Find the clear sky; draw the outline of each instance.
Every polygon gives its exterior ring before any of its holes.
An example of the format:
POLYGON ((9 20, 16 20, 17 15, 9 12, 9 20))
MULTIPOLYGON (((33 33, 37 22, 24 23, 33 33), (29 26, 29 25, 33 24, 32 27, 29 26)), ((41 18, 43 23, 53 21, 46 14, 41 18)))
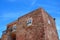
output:
POLYGON ((46 10, 44 11, 46 11, 54 18, 56 18, 56 26, 58 33, 59 37, 60 35, 60 0, 0 0, 0 38, 2 34, 2 30, 3 32, 5 30, 8 23, 12 22, 17 19, 17 18, 26 14, 29 12, 31 12, 31 11, 36 9, 40 7, 42 7, 42 8, 46 10))

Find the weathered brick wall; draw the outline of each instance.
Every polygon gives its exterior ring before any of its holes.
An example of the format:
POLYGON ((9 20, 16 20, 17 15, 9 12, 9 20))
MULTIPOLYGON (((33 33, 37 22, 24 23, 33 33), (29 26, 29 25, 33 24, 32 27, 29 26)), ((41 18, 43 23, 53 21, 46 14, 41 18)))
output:
POLYGON ((58 40, 58 36, 57 31, 55 26, 55 22, 53 18, 50 16, 49 17, 49 13, 48 15, 43 9, 40 9, 36 10, 27 15, 25 15, 19 19, 18 19, 17 32, 16 38, 17 37, 16 39, 19 40, 58 40), (31 26, 27 26, 26 23, 27 23, 27 19, 28 19, 31 18, 33 19, 33 22, 31 26))
MULTIPOLYGON (((7 26, 6 33, 3 33, 2 36, 1 40, 12 40, 12 36, 13 38, 16 34, 16 30, 15 32, 12 32, 10 28, 12 28, 14 24, 15 25, 17 25, 17 20, 13 22, 8 24, 7 26)), ((17 27, 18 26, 16 26, 16 27, 17 27)))
POLYGON ((47 15, 47 11, 46 13, 43 9, 42 11, 44 23, 44 28, 45 36, 45 40, 58 40, 58 36, 56 28, 55 21, 48 13, 47 15))
POLYGON ((18 20, 17 31, 17 35, 15 36, 17 36, 16 40, 44 40, 44 31, 43 24, 44 26, 43 21, 41 12, 40 8, 39 10, 32 12, 29 14, 22 17, 18 20), (27 26, 27 21, 30 17, 31 18, 33 19, 32 24, 31 26, 27 26))
POLYGON ((5 40, 6 38, 8 38, 8 40, 11 40, 10 36, 11 37, 11 35, 13 35, 15 33, 16 36, 16 40, 58 40, 58 34, 57 34, 56 26, 55 26, 55 22, 52 17, 48 15, 43 9, 40 8, 40 9, 38 9, 34 11, 29 13, 29 14, 27 14, 19 18, 15 22, 13 22, 7 25, 7 35, 2 36, 2 40, 5 40), (11 34, 10 30, 8 30, 8 28, 13 27, 13 25, 15 25, 16 24, 16 27, 18 27, 16 28, 16 32, 15 32, 11 34), (30 19, 30 18, 32 19, 32 25, 29 26, 27 24, 28 19, 30 19), (7 36, 8 35, 8 36, 7 36))
POLYGON ((3 34, 1 40, 7 40, 7 35, 5 34, 3 34))

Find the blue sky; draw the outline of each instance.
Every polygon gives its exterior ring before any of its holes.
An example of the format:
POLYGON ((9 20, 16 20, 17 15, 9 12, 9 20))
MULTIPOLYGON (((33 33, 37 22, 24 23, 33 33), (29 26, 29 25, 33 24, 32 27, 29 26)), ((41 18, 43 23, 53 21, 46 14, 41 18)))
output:
POLYGON ((41 7, 47 11, 53 18, 56 18, 56 26, 58 33, 59 37, 60 35, 60 26, 59 28, 60 24, 60 0, 0 0, 0 38, 2 34, 2 30, 3 32, 5 30, 8 23, 12 22, 17 19, 17 18, 26 14, 29 12, 30 12, 40 7, 41 7))

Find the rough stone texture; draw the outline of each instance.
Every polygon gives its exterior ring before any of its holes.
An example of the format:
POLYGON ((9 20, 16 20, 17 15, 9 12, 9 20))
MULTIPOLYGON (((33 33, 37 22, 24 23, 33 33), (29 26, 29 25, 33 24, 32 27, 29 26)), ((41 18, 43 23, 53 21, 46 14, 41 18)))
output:
POLYGON ((47 11, 46 13, 43 9, 38 9, 34 11, 29 14, 25 15, 18 19, 17 32, 16 38, 17 37, 16 39, 19 40, 58 40, 58 35, 56 30, 55 23, 54 19, 48 14, 47 15, 47 11), (27 26, 27 21, 30 17, 31 18, 33 19, 32 24, 31 26, 27 26))
POLYGON ((24 16, 17 20, 19 21, 17 27, 17 40, 43 40, 44 39, 43 35, 44 37, 43 33, 44 34, 43 21, 42 16, 40 8, 39 10, 36 10, 32 12, 31 13, 24 16), (27 26, 27 20, 30 18, 34 19, 32 21, 32 25, 31 26, 27 26), (18 34, 19 34, 19 35, 18 36, 18 34))
POLYGON ((47 11, 46 13, 42 8, 40 8, 32 12, 30 12, 30 13, 23 16, 19 18, 14 22, 11 23, 7 25, 7 33, 5 33, 9 36, 7 37, 3 37, 5 36, 1 37, 3 38, 2 40, 5 40, 3 39, 6 38, 8 38, 8 40, 11 40, 12 37, 17 37, 16 38, 16 40, 58 40, 58 36, 55 24, 55 20, 48 14, 47 15, 47 11), (12 25, 15 25, 16 23, 16 27, 17 27, 15 32, 12 32, 8 29, 10 28, 14 26, 12 25), (32 18, 32 25, 29 25, 28 27, 27 23, 28 19, 29 19, 32 18), (17 36, 15 36, 15 35, 16 35, 17 36))
POLYGON ((48 14, 46 13, 48 12, 43 11, 45 10, 42 10, 44 23, 44 28, 45 36, 45 40, 58 40, 58 36, 55 24, 55 20, 48 14), (51 23, 48 23, 48 19, 50 22, 51 23))
POLYGON ((13 26, 13 25, 17 25, 17 21, 15 21, 7 25, 6 33, 3 33, 2 36, 1 40, 12 40, 12 38, 16 35, 16 31, 14 32, 12 32, 10 28, 14 27, 13 26))
POLYGON ((7 40, 7 35, 5 34, 3 34, 1 40, 7 40))

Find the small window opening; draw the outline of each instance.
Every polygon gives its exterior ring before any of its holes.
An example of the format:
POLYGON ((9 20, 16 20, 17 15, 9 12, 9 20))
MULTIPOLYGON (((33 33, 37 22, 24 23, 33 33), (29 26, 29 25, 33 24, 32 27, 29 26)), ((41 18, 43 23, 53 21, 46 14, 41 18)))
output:
POLYGON ((27 26, 33 25, 32 24, 32 18, 31 18, 27 20, 27 26))
POLYGON ((50 24, 50 20, 48 20, 48 24, 50 24))
POLYGON ((10 39, 12 40, 16 40, 16 34, 13 33, 10 35, 10 39))
POLYGON ((16 25, 13 25, 12 30, 15 31, 16 31, 16 25))

